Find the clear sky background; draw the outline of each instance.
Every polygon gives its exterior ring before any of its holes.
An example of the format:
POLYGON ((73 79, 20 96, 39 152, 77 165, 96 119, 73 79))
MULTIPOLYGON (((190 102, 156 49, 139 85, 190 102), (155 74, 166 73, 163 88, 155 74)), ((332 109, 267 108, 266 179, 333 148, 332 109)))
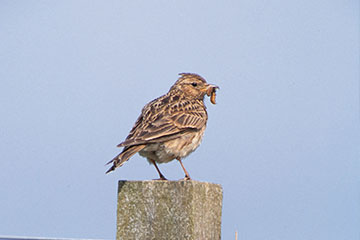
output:
MULTIPOLYGON (((359 53, 359 2, 354 0, 312 1, 204 1, 9 1, 1 0, 0 8, 0 235, 18 235, 52 237, 97 238, 114 239, 116 226, 116 205, 117 183, 118 179, 145 180, 157 178, 156 170, 138 155, 111 174, 105 176, 105 164, 121 150, 116 147, 127 135, 144 105, 151 100, 165 93, 176 80, 179 72, 195 72, 221 87, 215 107, 206 99, 209 117, 207 130, 200 148, 183 161, 194 180, 220 183, 224 189, 222 228, 222 239, 234 239, 235 230, 239 231, 239 239, 256 240, 302 239, 355 240, 360 239, 360 202, 359 53)), ((184 176, 177 161, 160 166, 166 177, 177 180, 184 176)))

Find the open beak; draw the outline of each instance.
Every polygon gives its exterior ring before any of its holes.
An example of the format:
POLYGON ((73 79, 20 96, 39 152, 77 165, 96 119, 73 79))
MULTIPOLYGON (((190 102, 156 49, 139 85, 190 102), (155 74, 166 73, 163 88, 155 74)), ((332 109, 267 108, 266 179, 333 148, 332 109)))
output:
POLYGON ((210 96, 210 100, 212 104, 216 104, 216 90, 219 89, 221 89, 217 86, 212 84, 208 84, 206 87, 206 91, 205 89, 207 95, 210 96))

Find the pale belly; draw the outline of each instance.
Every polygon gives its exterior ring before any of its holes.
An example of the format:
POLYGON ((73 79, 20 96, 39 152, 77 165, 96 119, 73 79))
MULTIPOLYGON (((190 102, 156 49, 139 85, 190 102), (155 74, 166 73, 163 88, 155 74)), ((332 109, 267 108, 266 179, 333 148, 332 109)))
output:
POLYGON ((200 131, 196 132, 190 132, 185 134, 179 138, 167 141, 163 143, 158 143, 150 144, 140 151, 139 152, 140 155, 149 159, 151 159, 158 163, 166 163, 175 159, 176 158, 183 158, 187 156, 192 152, 200 145, 204 131, 200 131))

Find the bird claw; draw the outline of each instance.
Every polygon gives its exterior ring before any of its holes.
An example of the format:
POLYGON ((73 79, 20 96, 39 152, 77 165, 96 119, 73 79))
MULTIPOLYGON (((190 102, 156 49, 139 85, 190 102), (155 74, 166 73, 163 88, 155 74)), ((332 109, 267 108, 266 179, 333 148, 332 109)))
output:
POLYGON ((163 176, 160 176, 160 178, 154 179, 152 180, 159 181, 168 181, 168 179, 163 176))
POLYGON ((193 180, 189 177, 191 176, 186 175, 182 180, 186 181, 191 180, 193 180))

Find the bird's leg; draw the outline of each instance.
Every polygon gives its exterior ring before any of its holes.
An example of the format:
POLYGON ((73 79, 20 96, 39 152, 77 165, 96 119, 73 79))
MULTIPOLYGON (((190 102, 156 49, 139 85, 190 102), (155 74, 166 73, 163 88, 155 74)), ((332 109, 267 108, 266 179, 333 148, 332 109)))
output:
POLYGON ((184 180, 191 180, 189 173, 188 173, 183 164, 180 157, 177 157, 179 158, 175 158, 180 162, 182 169, 183 167, 184 174, 185 172, 185 176, 184 180))
POLYGON ((151 159, 149 159, 153 164, 155 167, 158 173, 160 178, 157 180, 167 180, 164 176, 160 171, 155 161, 151 159))

